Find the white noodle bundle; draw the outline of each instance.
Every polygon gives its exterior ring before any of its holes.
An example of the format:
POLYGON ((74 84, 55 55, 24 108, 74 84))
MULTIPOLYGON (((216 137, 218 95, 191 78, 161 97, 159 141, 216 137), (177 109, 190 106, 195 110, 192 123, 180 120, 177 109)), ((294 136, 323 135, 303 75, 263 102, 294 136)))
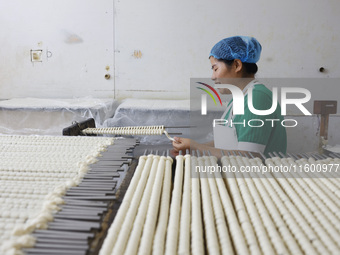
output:
POLYGON ((126 193, 115 218, 115 220, 109 229, 107 236, 100 250, 99 254, 102 255, 110 254, 115 244, 120 230, 123 223, 128 210, 130 206, 135 192, 140 180, 147 159, 148 159, 148 163, 146 167, 147 169, 151 165, 152 161, 152 156, 147 157, 142 155, 139 159, 138 165, 131 181, 128 189, 126 193))
MULTIPOLYGON (((191 254, 200 255, 205 253, 203 243, 204 245, 202 220, 201 203, 200 181, 198 177, 191 177, 191 188, 192 186, 191 195, 191 254)), ((198 165, 197 157, 191 156, 191 163, 192 171, 193 173, 198 165)))
POLYGON ((182 203, 181 216, 179 233, 179 237, 178 254, 189 254, 190 252, 190 227, 191 219, 190 221, 191 201, 191 182, 190 178, 191 174, 191 159, 190 155, 186 155, 184 156, 185 162, 184 160, 185 166, 183 186, 183 192, 182 203))
MULTIPOLYGON (((113 249, 111 254, 123 254, 128 244, 129 240, 132 240, 131 235, 132 237, 133 232, 136 233, 138 232, 141 224, 144 224, 144 219, 145 213, 147 209, 149 196, 151 188, 153 184, 155 173, 158 164, 159 156, 150 155, 153 159, 151 169, 146 169, 143 172, 142 178, 139 183, 130 207, 126 216, 120 232, 115 245, 113 249), (133 223, 134 221, 138 222, 138 225, 133 223)), ((129 250, 133 248, 133 244, 131 242, 129 250)), ((139 245, 139 238, 138 243, 139 245)), ((137 240, 134 241, 137 242, 137 240)))
MULTIPOLYGON (((278 204, 280 212, 287 209, 290 212, 283 212, 283 216, 286 221, 290 223, 294 218, 294 224, 291 224, 292 230, 298 242, 306 254, 317 254, 316 250, 324 254, 328 253, 327 249, 324 246, 319 240, 316 234, 307 222, 305 218, 301 214, 296 207, 296 206, 290 199, 285 192, 283 187, 279 185, 280 179, 276 179, 270 178, 268 180, 270 184, 274 189, 274 191, 268 191, 271 196, 274 196, 273 201, 278 204), (303 232, 303 234, 297 234, 300 232, 300 228, 303 232), (282 200, 284 204, 280 204, 282 200)), ((273 161, 267 158, 266 163, 269 166, 274 166, 273 161)), ((288 195, 295 196, 295 193, 288 193, 288 195)), ((266 181, 267 179, 263 179, 266 181)))
POLYGON ((166 157, 162 156, 159 161, 156 176, 151 195, 145 223, 143 230, 143 233, 141 239, 141 243, 139 249, 138 254, 150 254, 152 249, 152 243, 153 239, 149 237, 153 237, 155 232, 156 224, 159 208, 161 194, 164 174, 166 157))
MULTIPOLYGON (((224 254, 233 254, 234 252, 231 241, 229 237, 228 230, 224 213, 221 202, 221 199, 214 176, 214 177, 207 178, 208 180, 209 185, 210 189, 213 208, 215 222, 216 226, 221 253, 224 254)), ((213 157, 204 157, 205 162, 206 166, 212 166, 217 164, 217 159, 213 157)))
MULTIPOLYGON (((277 210, 270 210, 268 207, 273 205, 267 203, 267 207, 266 207, 265 203, 268 201, 263 198, 268 198, 267 194, 260 194, 260 190, 263 191, 263 188, 258 178, 251 178, 252 176, 256 177, 255 175, 251 175, 247 173, 243 173, 246 182, 250 193, 254 200, 254 204, 256 208, 263 223, 263 225, 266 229, 266 233, 262 235, 258 233, 259 239, 264 238, 266 243, 263 245, 272 245, 275 249, 275 253, 280 254, 287 254, 288 251, 284 243, 283 235, 279 235, 279 231, 275 225, 274 220, 278 215, 277 210), (266 240, 271 243, 268 244, 266 240), (269 211, 272 211, 274 215, 269 211)), ((286 227, 284 234, 288 238, 290 237, 289 241, 293 243, 293 247, 294 254, 298 254, 299 249, 295 241, 289 233, 286 227)), ((254 161, 252 162, 247 158, 243 157, 242 159, 245 165, 251 167, 252 165, 257 166, 257 165, 254 161)), ((264 253, 274 254, 274 250, 270 247, 264 248, 263 246, 264 253)))
POLYGON ((168 221, 169 209, 170 205, 171 183, 172 169, 171 169, 173 161, 171 157, 168 156, 166 162, 164 177, 163 183, 163 187, 161 201, 159 216, 158 223, 153 243, 153 254, 164 254, 164 250, 166 233, 168 221))
MULTIPOLYGON (((248 214, 238 185, 237 179, 242 177, 240 176, 235 178, 227 178, 227 181, 234 204, 238 217, 239 222, 241 226, 247 243, 250 250, 252 254, 261 254, 260 248, 258 244, 258 241, 256 237, 255 232, 248 214)), ((234 156, 229 156, 230 164, 234 167, 239 171, 240 168, 234 156)))
POLYGON ((164 126, 128 126, 126 127, 118 127, 98 128, 88 128, 82 131, 83 134, 101 134, 122 135, 162 135, 164 132, 164 126))
MULTIPOLYGON (((327 250, 334 253, 340 249, 335 243, 340 243, 340 237, 337 232, 333 227, 327 220, 327 218, 322 215, 317 207, 314 203, 309 197, 297 183, 298 180, 292 178, 284 179, 284 176, 280 173, 278 173, 278 181, 297 207, 313 229, 323 243, 316 244, 316 248, 318 248, 324 253, 327 251, 323 248, 329 249, 327 250)), ((273 158, 273 160, 277 166, 283 165, 283 164, 280 158, 273 158)))
POLYGON ((168 226, 166 242, 165 253, 168 255, 177 254, 178 244, 178 235, 180 223, 180 219, 181 205, 182 196, 183 174, 183 160, 184 158, 181 154, 176 157, 176 168, 174 184, 170 209, 169 221, 168 226))
MULTIPOLYGON (((258 208, 256 208, 254 199, 253 198, 256 193, 257 192, 251 193, 249 189, 249 186, 253 187, 253 181, 249 178, 237 178, 237 180, 240 190, 242 196, 245 203, 246 208, 251 221, 252 225, 257 236, 257 239, 262 252, 262 254, 273 254, 274 252, 273 248, 270 241, 266 230, 264 227, 263 220, 259 214, 258 208)), ((237 156, 236 159, 239 166, 245 166, 244 162, 240 156, 237 156)), ((270 224, 270 218, 267 223, 270 224)))
MULTIPOLYGON (((220 254, 220 250, 214 217, 214 213, 211 198, 211 194, 208 181, 207 180, 207 176, 204 172, 200 172, 200 177, 202 201, 203 213, 204 225, 205 231, 206 247, 209 254, 220 254)), ((201 157, 198 158, 199 165, 203 168, 205 165, 204 159, 201 157)))
MULTIPOLYGON (((215 172, 216 181, 221 199, 224 211, 228 224, 229 229, 235 250, 237 254, 250 254, 240 225, 237 218, 237 215, 234 209, 230 196, 220 173, 215 172)), ((221 161, 224 166, 228 166, 231 164, 226 157, 222 157, 221 161)))

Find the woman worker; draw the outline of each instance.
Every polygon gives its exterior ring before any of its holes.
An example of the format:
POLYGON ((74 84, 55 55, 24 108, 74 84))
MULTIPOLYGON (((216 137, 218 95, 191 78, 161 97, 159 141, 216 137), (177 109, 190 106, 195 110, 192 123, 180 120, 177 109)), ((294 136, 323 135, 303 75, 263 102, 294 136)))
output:
MULTIPOLYGON (((246 36, 234 36, 222 40, 213 47, 210 53, 209 58, 213 72, 212 79, 216 84, 231 84, 236 86, 241 89, 244 95, 244 115, 233 115, 233 100, 230 101, 221 119, 225 119, 227 124, 217 125, 214 129, 214 141, 206 144, 200 144, 190 139, 175 137, 173 144, 175 155, 181 150, 189 149, 193 150, 197 149, 202 151, 209 150, 214 156, 221 156, 221 150, 243 151, 252 152, 256 154, 261 152, 266 155, 270 152, 279 152, 286 153, 287 141, 286 129, 281 124, 282 119, 279 103, 274 112, 268 115, 256 115, 252 113, 248 107, 248 96, 250 89, 252 93, 252 100, 254 108, 258 110, 269 110, 272 106, 272 92, 262 84, 256 81, 254 77, 258 69, 256 62, 259 60, 262 48, 260 44, 255 38, 246 36), (248 125, 248 120, 263 120, 263 126, 255 124, 262 127, 253 127, 248 125), (230 125, 231 122, 236 123, 245 123, 245 125, 241 124, 230 125), (276 121, 268 121, 268 119, 273 119, 276 121)), ((230 90, 226 88, 219 88, 220 94, 231 94, 230 90)))

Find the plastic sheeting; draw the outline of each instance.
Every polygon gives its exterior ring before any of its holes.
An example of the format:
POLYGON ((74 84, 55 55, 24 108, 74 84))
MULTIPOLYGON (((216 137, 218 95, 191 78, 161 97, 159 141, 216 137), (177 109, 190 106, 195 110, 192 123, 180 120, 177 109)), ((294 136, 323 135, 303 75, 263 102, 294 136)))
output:
MULTIPOLYGON (((113 118, 106 120, 103 125, 105 127, 141 126, 164 125, 172 137, 177 136, 191 138, 196 140, 199 142, 213 141, 213 135, 212 131, 204 134, 204 138, 201 133, 195 133, 195 126, 201 125, 192 118, 192 113, 190 110, 190 100, 166 100, 126 99, 120 104, 115 113, 113 118), (181 135, 173 135, 170 133, 181 133, 181 135), (183 128, 184 125, 188 128, 183 128), (170 127, 177 127, 175 128, 168 128, 170 127)), ((160 136, 133 136, 139 139, 142 144, 152 144, 150 145, 172 143, 165 135, 160 136)), ((211 125, 212 120, 207 122, 211 125)), ((221 116, 218 113, 218 118, 221 116)))
POLYGON ((79 122, 90 118, 94 118, 96 123, 96 127, 101 127, 105 120, 112 117, 118 105, 117 101, 113 99, 102 99, 88 97, 84 98, 62 99, 18 98, 0 101, 0 134, 15 134, 26 135, 30 134, 43 135, 62 135, 62 129, 70 125, 75 121, 79 122))
POLYGON ((337 144, 334 146, 327 145, 323 148, 329 153, 340 153, 340 144, 337 144))

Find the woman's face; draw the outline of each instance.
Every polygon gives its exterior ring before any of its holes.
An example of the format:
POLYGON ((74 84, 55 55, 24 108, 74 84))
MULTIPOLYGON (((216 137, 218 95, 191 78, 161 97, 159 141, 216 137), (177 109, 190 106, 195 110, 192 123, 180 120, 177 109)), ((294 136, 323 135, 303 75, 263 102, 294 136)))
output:
MULTIPOLYGON (((228 66, 223 62, 211 56, 210 59, 212 72, 212 76, 211 78, 215 83, 216 84, 225 84, 230 83, 226 81, 229 79, 237 78, 238 77, 236 71, 235 73, 235 68, 232 67, 234 66, 228 66)), ((231 93, 229 89, 224 88, 220 88, 218 89, 221 94, 229 94, 231 93)))
MULTIPOLYGON (((231 65, 228 65, 222 61, 219 60, 213 57, 210 57, 210 60, 212 68, 213 73, 212 75, 212 79, 215 83, 216 84, 231 84, 236 86, 242 89, 250 82, 250 80, 254 79, 254 76, 245 76, 243 70, 243 63, 238 59, 234 59, 231 65)), ((219 88, 219 92, 222 94, 231 94, 231 90, 224 88, 219 88)))

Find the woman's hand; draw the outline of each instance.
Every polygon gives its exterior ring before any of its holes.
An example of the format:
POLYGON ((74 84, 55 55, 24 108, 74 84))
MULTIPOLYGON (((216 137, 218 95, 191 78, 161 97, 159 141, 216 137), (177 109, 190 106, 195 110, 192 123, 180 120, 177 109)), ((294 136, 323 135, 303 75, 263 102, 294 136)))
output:
POLYGON ((190 146, 195 142, 190 139, 186 138, 174 137, 175 141, 172 143, 173 147, 173 151, 172 151, 174 155, 178 155, 180 150, 181 151, 182 151, 184 156, 186 149, 190 149, 190 146))

